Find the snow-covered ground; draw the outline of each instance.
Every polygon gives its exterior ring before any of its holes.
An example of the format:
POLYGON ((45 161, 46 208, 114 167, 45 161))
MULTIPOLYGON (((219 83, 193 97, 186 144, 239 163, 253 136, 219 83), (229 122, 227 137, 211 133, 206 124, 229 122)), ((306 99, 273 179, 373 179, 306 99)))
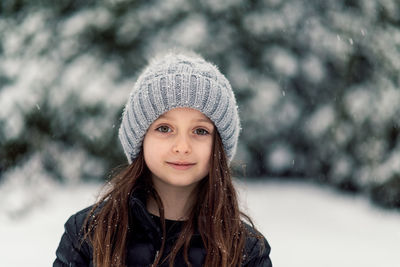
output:
MULTIPOLYGON (((272 247, 271 257, 275 267, 291 267, 295 266, 314 267, 340 266, 345 267, 400 267, 400 216, 398 212, 384 210, 374 207, 363 197, 346 195, 307 183, 270 181, 257 183, 238 183, 239 192, 244 208, 252 217, 255 223, 267 238, 272 247)), ((0 266, 8 267, 31 266, 51 266, 59 240, 63 232, 63 224, 70 215, 93 202, 99 189, 99 185, 79 184, 74 186, 62 187, 54 187, 50 196, 38 204, 29 212, 11 217, 9 211, 0 205, 0 266)))
POLYGON ((344 195, 331 189, 305 183, 295 183, 269 182, 267 183, 248 184, 241 187, 241 196, 247 200, 247 208, 261 231, 266 236, 272 247, 271 256, 274 266, 279 267, 301 266, 308 267, 338 267, 400 267, 400 213, 380 209, 370 204, 367 199, 359 196, 344 195))

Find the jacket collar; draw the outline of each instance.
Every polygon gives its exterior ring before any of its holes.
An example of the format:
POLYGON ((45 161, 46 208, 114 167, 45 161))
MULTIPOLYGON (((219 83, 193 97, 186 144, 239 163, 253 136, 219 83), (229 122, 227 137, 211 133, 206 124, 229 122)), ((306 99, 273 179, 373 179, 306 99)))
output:
MULTIPOLYGON (((140 229, 144 230, 144 233, 147 233, 151 239, 161 240, 163 234, 161 230, 157 225, 147 210, 146 205, 147 196, 149 193, 146 189, 142 188, 136 188, 131 194, 129 201, 129 207, 130 209, 129 214, 130 228, 134 229, 139 227, 140 229)), ((193 238, 201 238, 201 235, 196 228, 194 235, 193 233, 193 238)))
POLYGON ((132 192, 129 201, 129 224, 130 228, 133 228, 136 233, 139 232, 135 229, 139 228, 149 235, 150 239, 157 239, 155 240, 161 239, 162 235, 161 229, 159 228, 151 217, 147 210, 146 205, 146 197, 147 193, 144 189, 138 188, 132 192))

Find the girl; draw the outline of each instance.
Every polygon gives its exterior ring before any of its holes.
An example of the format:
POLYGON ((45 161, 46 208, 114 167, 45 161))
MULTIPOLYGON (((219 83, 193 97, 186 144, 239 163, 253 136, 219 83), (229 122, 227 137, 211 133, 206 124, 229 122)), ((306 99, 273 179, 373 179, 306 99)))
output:
POLYGON ((65 224, 65 232, 56 253, 57 257, 53 266, 94 266, 98 267, 125 266, 272 266, 269 256, 270 248, 266 240, 255 228, 242 221, 242 216, 253 225, 248 217, 239 211, 237 198, 230 174, 229 164, 235 154, 240 128, 240 124, 235 97, 228 81, 215 66, 196 55, 170 53, 160 58, 154 59, 138 78, 123 112, 119 138, 128 160, 129 165, 113 178, 109 189, 96 204, 73 215, 65 224))

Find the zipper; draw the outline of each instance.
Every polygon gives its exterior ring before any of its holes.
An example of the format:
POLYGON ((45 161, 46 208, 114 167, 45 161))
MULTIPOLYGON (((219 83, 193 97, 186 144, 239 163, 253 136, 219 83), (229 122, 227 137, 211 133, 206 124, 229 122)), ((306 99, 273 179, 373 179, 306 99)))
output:
POLYGON ((159 254, 159 250, 157 250, 155 254, 155 256, 153 260, 153 264, 150 266, 154 267, 154 263, 156 260, 159 254))

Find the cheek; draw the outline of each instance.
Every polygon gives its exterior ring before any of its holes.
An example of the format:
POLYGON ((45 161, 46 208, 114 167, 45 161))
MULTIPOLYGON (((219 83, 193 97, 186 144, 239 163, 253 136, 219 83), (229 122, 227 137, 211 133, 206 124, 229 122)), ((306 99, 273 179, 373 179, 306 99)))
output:
POLYGON ((202 148, 202 154, 204 155, 204 159, 207 163, 208 167, 210 165, 212 152, 212 141, 211 143, 207 145, 203 145, 202 148))
POLYGON ((145 137, 144 141, 143 142, 143 152, 145 163, 149 166, 154 159, 154 155, 158 155, 154 153, 154 149, 155 149, 152 141, 145 137))

